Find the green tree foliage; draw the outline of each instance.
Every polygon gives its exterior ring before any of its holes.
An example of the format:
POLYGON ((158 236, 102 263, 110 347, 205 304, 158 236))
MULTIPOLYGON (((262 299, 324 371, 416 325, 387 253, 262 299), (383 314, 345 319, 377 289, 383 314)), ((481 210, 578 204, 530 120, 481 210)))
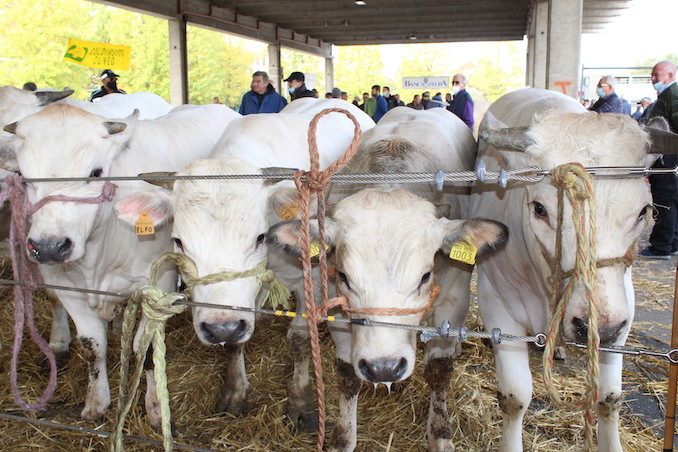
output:
POLYGON ((334 64, 335 80, 335 85, 348 93, 349 99, 355 96, 361 97, 363 92, 369 92, 371 86, 375 84, 384 85, 393 85, 393 80, 388 78, 385 73, 381 50, 378 46, 347 46, 345 47, 335 47, 336 55, 334 64))
MULTIPOLYGON (((291 72, 296 71, 302 72, 306 74, 314 74, 316 78, 316 82, 315 87, 321 95, 324 94, 325 86, 325 74, 324 59, 314 55, 289 49, 283 48, 281 52, 281 64, 283 71, 283 79, 288 77, 291 72)), ((287 87, 283 82, 283 92, 287 87)), ((289 98, 288 94, 281 93, 285 95, 289 98)))
POLYGON ((244 49, 240 44, 241 39, 231 37, 225 34, 197 27, 187 26, 189 91, 190 103, 203 104, 212 102, 213 97, 218 96, 223 103, 234 108, 238 106, 243 94, 248 91, 251 80, 252 66, 254 56, 251 51, 244 49))

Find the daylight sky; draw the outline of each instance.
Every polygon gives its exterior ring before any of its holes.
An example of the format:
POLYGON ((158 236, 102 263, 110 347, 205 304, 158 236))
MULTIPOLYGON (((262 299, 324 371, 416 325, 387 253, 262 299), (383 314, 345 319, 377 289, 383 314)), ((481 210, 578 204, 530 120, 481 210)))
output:
POLYGON ((613 23, 609 24, 602 32, 582 35, 582 44, 581 61, 584 66, 628 66, 635 65, 638 61, 650 57, 659 57, 671 52, 678 53, 678 27, 676 23, 678 16, 678 0, 634 0, 629 8, 623 12, 621 16, 613 19, 613 23))

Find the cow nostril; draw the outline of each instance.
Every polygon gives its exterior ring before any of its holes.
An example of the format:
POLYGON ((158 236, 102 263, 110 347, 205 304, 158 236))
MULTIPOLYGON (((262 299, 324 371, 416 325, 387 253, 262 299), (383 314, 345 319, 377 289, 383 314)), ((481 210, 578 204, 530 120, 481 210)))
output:
POLYGON ((360 359, 358 365, 360 371, 367 380, 372 381, 374 380, 374 376, 372 372, 365 359, 360 359))
POLYGON ((574 332, 577 340, 582 343, 587 341, 588 333, 588 326, 587 322, 583 319, 576 317, 572 318, 572 323, 574 327, 574 332))
POLYGON ((407 361, 404 357, 400 359, 379 359, 368 362, 362 358, 358 363, 358 367, 363 376, 369 381, 376 382, 392 382, 401 380, 407 369, 407 361))
POLYGON ((400 380, 401 378, 404 374, 407 368, 407 361, 404 357, 402 358, 401 358, 398 365, 395 370, 395 375, 397 376, 396 380, 400 380))
POLYGON ((203 321, 200 325, 201 330, 204 336, 207 341, 212 343, 216 343, 216 339, 209 329, 207 328, 207 324, 203 321))

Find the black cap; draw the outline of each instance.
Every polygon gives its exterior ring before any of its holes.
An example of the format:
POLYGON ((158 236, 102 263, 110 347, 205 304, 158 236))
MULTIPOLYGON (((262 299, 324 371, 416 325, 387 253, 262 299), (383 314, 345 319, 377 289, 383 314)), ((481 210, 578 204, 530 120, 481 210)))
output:
POLYGON ((290 81, 295 80, 303 82, 305 81, 305 77, 303 73, 301 72, 292 72, 289 77, 283 80, 283 81, 287 82, 290 81))
POLYGON ((119 77, 119 75, 114 73, 113 71, 109 69, 105 69, 101 74, 101 79, 103 79, 107 77, 119 77))

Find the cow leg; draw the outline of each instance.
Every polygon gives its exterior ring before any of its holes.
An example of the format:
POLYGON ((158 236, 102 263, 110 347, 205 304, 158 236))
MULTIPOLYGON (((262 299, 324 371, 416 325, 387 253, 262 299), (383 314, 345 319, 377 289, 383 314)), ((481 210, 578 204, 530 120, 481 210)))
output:
POLYGON ((357 444, 357 409, 358 395, 361 381, 355 373, 351 360, 351 339, 350 326, 345 324, 330 324, 330 332, 336 347, 336 365, 338 374, 339 400, 339 414, 329 448, 330 451, 353 451, 357 444))
MULTIPOLYGON (((424 359, 425 371, 425 378, 431 390, 427 428, 427 435, 430 451, 451 451, 455 449, 452 437, 452 430, 447 407, 447 393, 455 356, 460 353, 460 344, 456 338, 445 338, 439 337, 431 340, 426 344, 426 350, 424 359)), ((435 326, 440 326, 443 321, 449 321, 451 328, 459 328, 463 323, 468 312, 469 288, 471 273, 449 265, 447 259, 436 257, 436 281, 441 287, 441 293, 437 301, 437 305, 429 323, 435 326)))
MULTIPOLYGON (((309 369, 309 364, 311 353, 307 320, 299 316, 292 320, 287 333, 288 344, 293 360, 294 369, 292 379, 288 388, 288 396, 287 415, 289 419, 301 432, 310 433, 317 431, 318 427, 318 421, 315 406, 314 395, 310 380, 309 369)), ((300 314, 306 311, 303 302, 298 302, 297 312, 300 314)))
MULTIPOLYGON (((597 406, 598 424, 598 450, 601 452, 622 452, 622 447, 619 434, 619 412, 622 396, 622 377, 623 355, 611 353, 601 353, 599 361, 600 368, 599 385, 599 398, 597 406)), ((625 339, 618 344, 625 344, 625 339)))
POLYGON ((243 348, 242 344, 225 345, 224 349, 226 357, 226 368, 221 396, 216 406, 216 413, 225 412, 235 416, 240 415, 247 411, 248 406, 247 401, 247 397, 249 390, 249 384, 246 375, 243 348))
POLYGON ((107 340, 106 321, 90 308, 85 299, 66 299, 62 298, 63 305, 74 321, 83 357, 87 363, 89 380, 84 408, 81 413, 82 418, 86 420, 99 420, 103 418, 110 403, 110 393, 107 372, 106 360, 107 340))
POLYGON ((52 304, 52 319, 50 335, 49 346, 54 353, 57 361, 57 366, 61 367, 67 363, 69 359, 70 353, 71 334, 68 319, 68 313, 55 296, 51 293, 49 297, 52 304))

